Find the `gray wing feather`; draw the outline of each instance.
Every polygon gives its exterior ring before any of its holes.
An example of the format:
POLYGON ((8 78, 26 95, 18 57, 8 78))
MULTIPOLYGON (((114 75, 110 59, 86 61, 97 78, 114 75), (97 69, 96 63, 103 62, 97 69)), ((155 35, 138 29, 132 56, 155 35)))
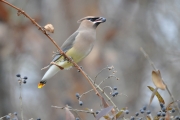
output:
MULTIPOLYGON (((61 47, 61 48, 63 52, 67 52, 70 48, 72 48, 74 42, 76 37, 77 36, 79 32, 77 31, 75 32, 65 41, 61 47)), ((52 61, 53 62, 54 62, 58 59, 60 59, 58 58, 62 55, 58 54, 56 55, 55 55, 52 61)))

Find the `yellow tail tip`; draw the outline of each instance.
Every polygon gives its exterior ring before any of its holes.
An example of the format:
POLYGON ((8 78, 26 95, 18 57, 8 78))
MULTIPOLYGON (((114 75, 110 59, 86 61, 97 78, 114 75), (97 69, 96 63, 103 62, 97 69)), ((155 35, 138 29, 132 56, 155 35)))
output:
POLYGON ((45 86, 46 82, 47 81, 40 81, 38 85, 38 87, 39 89, 45 86))

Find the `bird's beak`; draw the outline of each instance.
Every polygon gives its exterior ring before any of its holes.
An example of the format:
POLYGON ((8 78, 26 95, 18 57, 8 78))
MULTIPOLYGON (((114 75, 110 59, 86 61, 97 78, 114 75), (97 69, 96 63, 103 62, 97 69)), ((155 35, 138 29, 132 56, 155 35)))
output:
POLYGON ((100 18, 95 21, 101 23, 102 23, 106 22, 106 18, 100 17, 98 17, 100 18))

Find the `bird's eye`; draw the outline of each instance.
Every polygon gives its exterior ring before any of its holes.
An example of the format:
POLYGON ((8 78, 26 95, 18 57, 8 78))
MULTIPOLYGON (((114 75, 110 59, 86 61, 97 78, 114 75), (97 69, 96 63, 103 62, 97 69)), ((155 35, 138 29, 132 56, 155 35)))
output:
POLYGON ((93 22, 97 20, 95 19, 99 19, 97 18, 89 18, 87 19, 93 22))

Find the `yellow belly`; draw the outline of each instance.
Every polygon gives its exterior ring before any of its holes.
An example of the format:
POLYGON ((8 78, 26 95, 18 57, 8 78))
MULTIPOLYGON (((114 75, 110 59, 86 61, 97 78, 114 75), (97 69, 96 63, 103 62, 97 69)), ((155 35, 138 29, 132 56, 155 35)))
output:
MULTIPOLYGON (((72 48, 66 52, 66 55, 69 57, 76 63, 80 62, 86 55, 85 52, 84 54, 82 50, 81 52, 76 50, 73 48, 72 48)), ((56 61, 55 61, 57 64, 65 69, 67 69, 73 66, 73 64, 68 61, 64 59, 64 56, 62 56, 56 61)))

